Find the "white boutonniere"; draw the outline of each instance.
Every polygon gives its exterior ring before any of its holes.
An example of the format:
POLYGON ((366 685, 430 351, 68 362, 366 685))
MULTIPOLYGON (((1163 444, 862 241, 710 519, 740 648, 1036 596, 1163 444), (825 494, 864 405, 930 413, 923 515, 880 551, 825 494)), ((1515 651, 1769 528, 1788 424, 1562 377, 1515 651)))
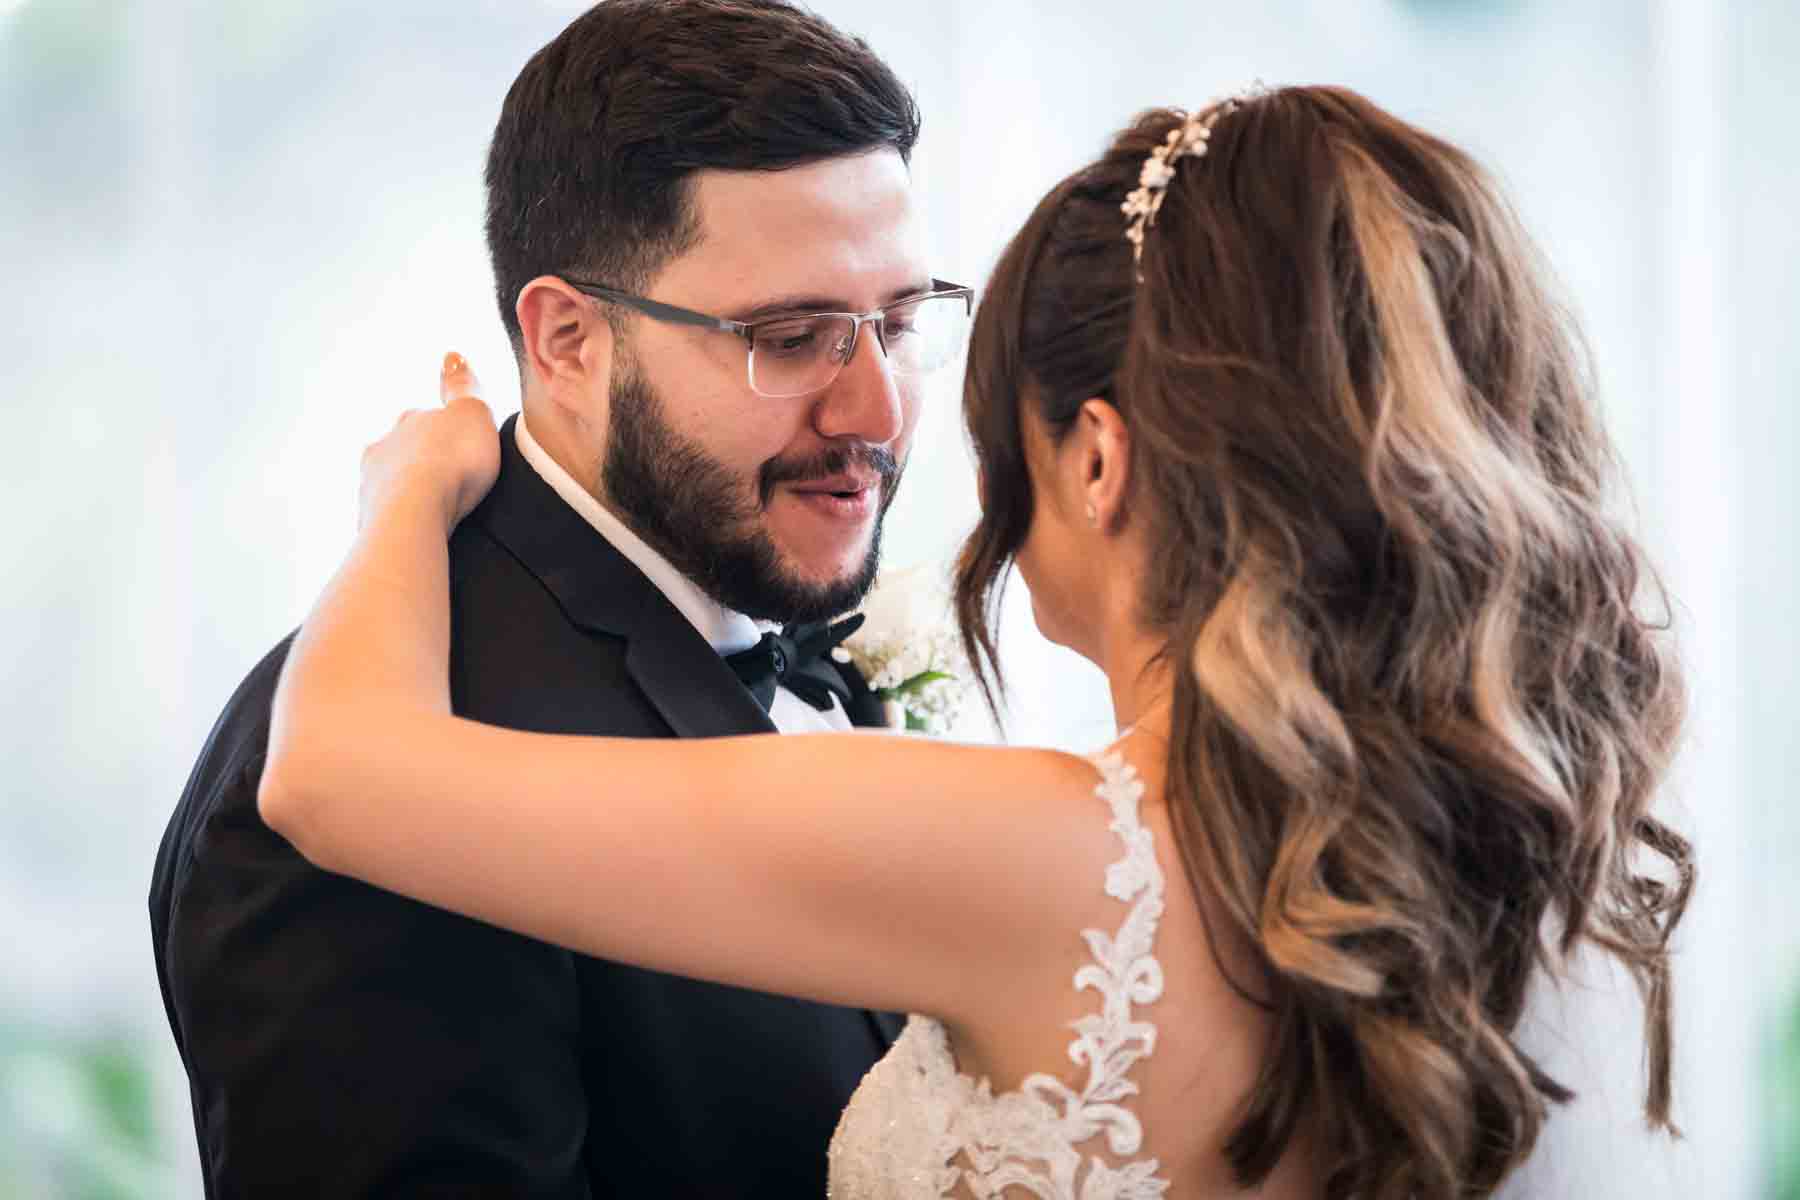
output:
POLYGON ((865 624, 832 653, 840 661, 854 665, 884 704, 889 726, 941 736, 951 732, 973 692, 973 676, 952 617, 950 594, 939 573, 923 566, 882 572, 861 609, 865 624))

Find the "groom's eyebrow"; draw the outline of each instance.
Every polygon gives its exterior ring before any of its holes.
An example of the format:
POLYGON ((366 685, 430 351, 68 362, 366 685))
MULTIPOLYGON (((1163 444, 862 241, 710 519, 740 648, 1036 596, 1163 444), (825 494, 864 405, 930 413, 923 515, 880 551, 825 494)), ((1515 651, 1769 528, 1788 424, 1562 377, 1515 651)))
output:
MULTIPOLYGON (((746 324, 781 316, 791 316, 823 312, 854 312, 858 310, 843 298, 801 294, 777 297, 762 301, 747 309, 728 314, 730 318, 746 324)), ((926 279, 895 290, 882 300, 878 307, 884 308, 911 297, 922 295, 932 290, 933 280, 926 279)))

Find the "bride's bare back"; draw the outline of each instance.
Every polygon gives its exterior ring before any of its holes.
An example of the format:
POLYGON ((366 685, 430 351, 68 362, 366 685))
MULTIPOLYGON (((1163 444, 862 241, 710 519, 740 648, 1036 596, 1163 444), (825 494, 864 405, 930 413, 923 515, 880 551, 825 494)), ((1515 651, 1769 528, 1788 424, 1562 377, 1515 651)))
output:
MULTIPOLYGON (((1253 1195, 1269 1200, 1310 1200, 1322 1192, 1313 1131, 1306 1122, 1277 1167, 1259 1189, 1246 1194, 1232 1175, 1223 1147, 1242 1117, 1245 1100, 1264 1064, 1272 1019, 1238 989, 1268 994, 1254 956, 1235 940, 1221 946, 1212 930, 1230 929, 1215 901, 1204 901, 1188 886, 1163 793, 1164 740, 1146 730, 1124 740, 1100 763, 1120 762, 1143 788, 1135 813, 1160 874, 1153 947, 1156 999, 1136 1006, 1105 987, 1106 975, 1084 930, 1104 934, 1108 949, 1137 905, 1108 894, 1106 884, 1131 863, 1117 828, 1109 828, 1104 784, 1085 795, 1045 797, 1045 808, 1078 813, 1085 802, 1096 837, 1091 869, 1084 875, 1042 880, 1046 909, 1068 924, 1065 954, 1047 957, 1039 969, 1020 972, 1012 987, 991 995, 980 1014, 953 1028, 940 1028, 946 1061, 970 1086, 982 1080, 995 1097, 1015 1095, 1035 1077, 1050 1075, 1076 1094, 1097 1081, 1130 1084, 1119 1104, 1142 1132, 1137 1152, 1124 1156, 1109 1149, 1105 1123, 1073 1146, 1084 1162, 1096 1160, 1118 1171, 1130 1163, 1156 1159, 1154 1179, 1167 1184, 1170 1195, 1208 1200, 1253 1195), (1095 1072, 1086 1058, 1074 1063, 1077 1026, 1096 1023, 1116 1036, 1125 1021, 1150 1027, 1154 1051, 1116 1071, 1095 1072)), ((1014 1141, 1058 1142, 1053 1122, 1043 1122, 1014 1141)), ((844 1124, 851 1126, 865 1097, 860 1091, 844 1124)), ((969 1170, 972 1158, 966 1150, 951 1160, 969 1170)), ((947 1194, 974 1198, 965 1181, 947 1194)), ((1001 1163, 990 1160, 986 1179, 1001 1163)))

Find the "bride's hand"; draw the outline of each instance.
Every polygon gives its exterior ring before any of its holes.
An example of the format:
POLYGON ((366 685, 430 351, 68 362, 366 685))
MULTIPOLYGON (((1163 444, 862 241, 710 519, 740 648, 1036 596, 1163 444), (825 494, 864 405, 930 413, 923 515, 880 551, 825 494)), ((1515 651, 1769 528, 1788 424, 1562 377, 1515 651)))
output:
POLYGON ((359 526, 366 527, 385 510, 412 502, 442 513, 446 534, 479 503, 497 477, 500 456, 498 439, 490 409, 481 397, 479 381, 461 356, 452 352, 445 358, 440 378, 441 408, 433 410, 408 410, 387 435, 366 448, 362 457, 359 526))

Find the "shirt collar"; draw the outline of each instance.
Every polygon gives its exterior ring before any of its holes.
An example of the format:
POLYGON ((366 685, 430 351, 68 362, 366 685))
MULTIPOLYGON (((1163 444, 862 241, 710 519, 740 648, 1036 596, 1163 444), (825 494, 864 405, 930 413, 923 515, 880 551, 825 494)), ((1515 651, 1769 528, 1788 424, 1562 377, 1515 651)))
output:
POLYGON ((753 619, 719 605, 597 500, 545 451, 530 433, 523 412, 515 424, 517 446, 523 458, 546 483, 601 536, 636 566, 719 653, 724 654, 747 648, 759 640, 763 629, 753 619))

